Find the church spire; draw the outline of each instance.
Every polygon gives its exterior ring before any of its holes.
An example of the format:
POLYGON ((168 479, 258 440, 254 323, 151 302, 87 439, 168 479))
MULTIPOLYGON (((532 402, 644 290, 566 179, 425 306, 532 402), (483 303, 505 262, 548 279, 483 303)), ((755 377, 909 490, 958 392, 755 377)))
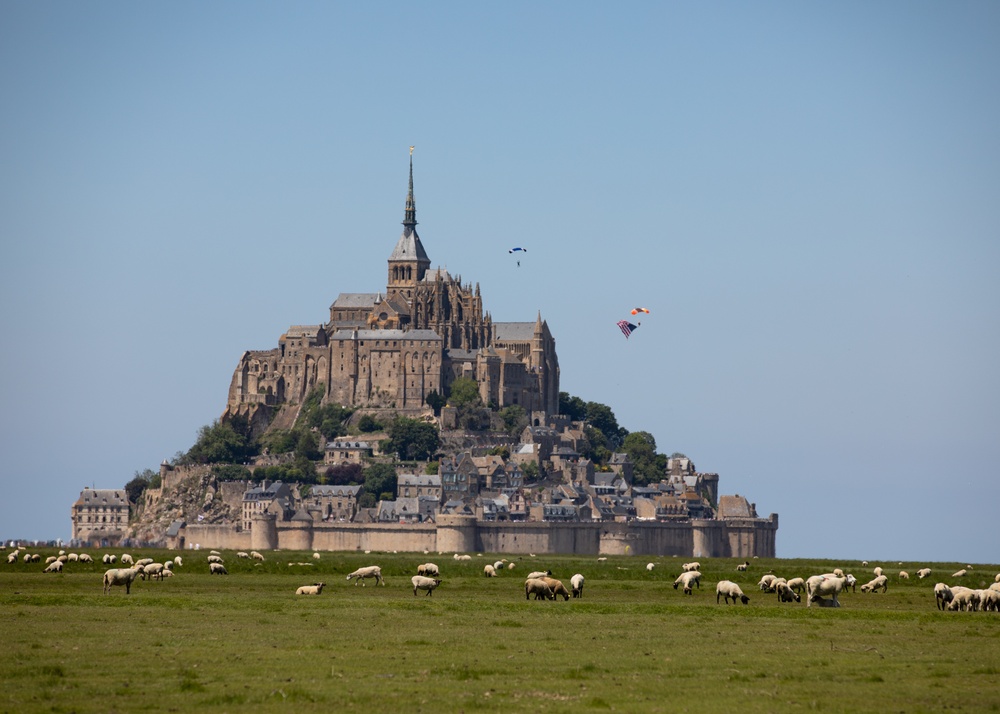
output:
POLYGON ((404 235, 408 235, 414 232, 417 225, 415 203, 413 195, 413 165, 412 158, 414 146, 410 146, 409 186, 406 201, 404 219, 402 224, 404 227, 404 235))

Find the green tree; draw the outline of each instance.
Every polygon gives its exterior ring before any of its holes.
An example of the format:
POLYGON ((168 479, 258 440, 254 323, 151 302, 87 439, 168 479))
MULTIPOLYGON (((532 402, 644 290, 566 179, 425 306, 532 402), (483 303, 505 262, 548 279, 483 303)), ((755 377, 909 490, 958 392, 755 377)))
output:
POLYGON ((298 456, 310 460, 317 460, 323 456, 319 450, 319 440, 317 434, 309 430, 304 430, 300 433, 296 442, 295 451, 298 456))
POLYGON ((440 416, 441 408, 446 404, 446 400, 435 389, 429 393, 425 399, 425 403, 433 409, 435 416, 440 416))
POLYGON ((504 423, 505 431, 512 436, 516 436, 522 432, 529 422, 527 414, 524 408, 519 405, 511 405, 501 409, 499 413, 504 423))
POLYGON ((449 396, 448 403, 457 408, 481 406, 481 402, 478 383, 474 379, 467 377, 460 377, 455 379, 451 385, 449 396))
POLYGON ((252 480, 252 475, 249 469, 245 466, 238 464, 217 464, 212 466, 211 472, 218 480, 224 481, 252 480))
POLYGON ((335 465, 327 468, 324 475, 326 484, 334 485, 353 485, 362 484, 364 479, 360 464, 351 463, 347 464, 335 465))
POLYGON ((655 439, 649 432, 640 431, 630 433, 625 437, 621 447, 633 463, 634 482, 639 485, 658 482, 662 477, 663 471, 659 470, 655 439))
POLYGON ((199 431, 198 439, 188 452, 185 459, 188 463, 208 464, 213 463, 243 463, 257 453, 255 449, 248 443, 247 439, 236 431, 230 423, 217 420, 210 425, 203 426, 199 431))
POLYGON ((296 448, 297 437, 294 431, 284 430, 277 429, 266 433, 261 437, 260 442, 261 447, 266 449, 272 454, 291 453, 296 448))
POLYGON ((423 460, 430 459, 437 450, 440 444, 439 433, 434 425, 419 420, 402 417, 397 417, 388 428, 388 434, 389 438, 380 443, 380 447, 383 452, 393 452, 402 460, 423 460))
POLYGON ((125 489, 128 500, 133 504, 137 504, 142 495, 151 485, 154 478, 159 482, 159 474, 147 468, 142 471, 136 471, 133 478, 125 485, 125 489))
POLYGON ((428 461, 425 468, 425 474, 430 475, 437 475, 439 472, 439 468, 440 464, 439 461, 428 461))
POLYGON ((559 413, 567 416, 574 421, 580 421, 586 419, 586 403, 581 399, 566 392, 559 392, 559 413))
POLYGON ((540 470, 536 462, 532 461, 527 461, 522 465, 521 470, 524 476, 525 482, 534 481, 538 478, 540 470))
POLYGON ((364 489, 366 493, 370 494, 377 500, 391 500, 395 498, 397 483, 397 475, 394 467, 390 464, 378 463, 370 466, 364 470, 364 489))
POLYGON ((371 433, 383 430, 385 428, 383 423, 377 420, 376 418, 369 414, 365 414, 360 417, 357 423, 358 430, 362 433, 371 433))

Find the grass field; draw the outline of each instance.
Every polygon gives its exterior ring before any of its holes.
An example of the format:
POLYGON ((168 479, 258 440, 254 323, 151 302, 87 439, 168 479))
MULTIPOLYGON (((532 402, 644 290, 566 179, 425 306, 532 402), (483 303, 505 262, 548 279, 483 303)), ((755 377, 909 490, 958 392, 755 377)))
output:
MULTIPOLYGON (((230 576, 208 576, 207 553, 187 551, 175 577, 102 594, 103 564, 68 563, 63 574, 42 574, 43 564, 0 564, 0 599, 5 685, 0 700, 1 712, 302 712, 348 710, 427 712, 477 711, 770 712, 781 711, 872 712, 1000 711, 1000 613, 937 612, 931 588, 966 563, 934 564, 931 577, 918 581, 914 572, 927 563, 884 564, 891 581, 887 594, 846 594, 839 610, 780 603, 756 589, 757 580, 768 570, 789 578, 844 568, 866 583, 872 572, 855 562, 755 559, 747 573, 735 572, 736 560, 702 559, 703 587, 688 597, 672 587, 681 558, 524 557, 498 579, 483 578, 483 565, 496 559, 488 554, 461 564, 448 555, 327 553, 310 568, 288 562, 313 562, 309 553, 268 553, 262 565, 223 553, 230 576), (525 602, 522 580, 529 570, 549 568, 567 584, 575 571, 587 576, 583 599, 525 602), (408 578, 428 559, 440 565, 444 582, 432 597, 414 596, 408 578), (748 606, 716 605, 714 587, 721 578, 737 581, 752 599, 748 606), (353 568, 381 564, 387 587, 355 587, 344 579, 353 568), (294 596, 296 587, 318 581, 328 583, 320 597, 294 596), (899 569, 909 569, 912 580, 899 581, 899 569)), ((985 588, 1000 566, 975 564, 964 585, 985 588)), ((131 551, 135 557, 167 558, 175 551, 131 551)))

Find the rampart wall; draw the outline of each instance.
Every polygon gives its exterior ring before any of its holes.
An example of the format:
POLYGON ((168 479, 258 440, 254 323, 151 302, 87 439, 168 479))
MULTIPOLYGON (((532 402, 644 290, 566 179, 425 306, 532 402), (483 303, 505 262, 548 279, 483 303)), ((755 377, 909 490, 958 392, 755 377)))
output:
POLYGON ((254 516, 251 531, 237 531, 231 526, 209 525, 187 525, 171 543, 172 547, 194 547, 224 549, 347 551, 368 550, 412 552, 481 552, 515 554, 638 555, 692 557, 774 557, 779 516, 772 514, 767 519, 707 520, 615 523, 481 522, 467 516, 439 516, 437 524, 374 524, 328 523, 303 521, 280 523, 271 515, 254 516))

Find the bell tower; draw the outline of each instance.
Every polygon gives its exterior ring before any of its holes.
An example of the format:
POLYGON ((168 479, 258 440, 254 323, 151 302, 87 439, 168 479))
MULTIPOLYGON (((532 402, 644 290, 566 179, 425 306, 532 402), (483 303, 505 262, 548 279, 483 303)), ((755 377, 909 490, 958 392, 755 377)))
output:
POLYGON ((416 230, 417 225, 415 203, 413 196, 413 171, 412 156, 414 147, 410 146, 409 183, 403 223, 403 232, 388 260, 388 273, 387 296, 398 295, 410 303, 415 293, 416 286, 423 278, 430 265, 430 261, 423 247, 416 230))

